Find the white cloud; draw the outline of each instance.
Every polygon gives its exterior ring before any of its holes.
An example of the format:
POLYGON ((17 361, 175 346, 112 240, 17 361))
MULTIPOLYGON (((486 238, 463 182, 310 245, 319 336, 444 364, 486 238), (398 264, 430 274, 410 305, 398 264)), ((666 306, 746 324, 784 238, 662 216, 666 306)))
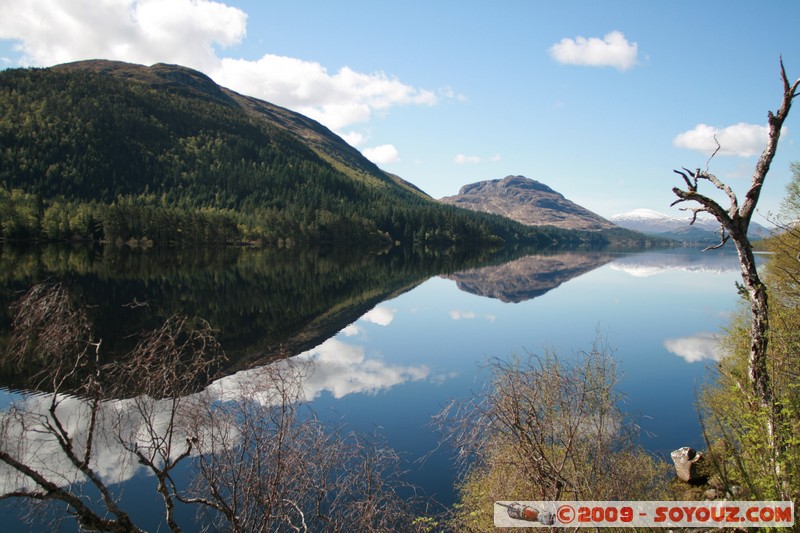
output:
POLYGON ((482 159, 478 156, 474 156, 462 154, 457 154, 454 158, 454 163, 459 165, 468 164, 478 164, 482 159))
POLYGON ((600 67, 611 67, 624 71, 634 66, 637 60, 638 47, 637 43, 629 43, 620 31, 612 31, 604 36, 603 39, 579 37, 574 39, 564 38, 558 43, 552 46, 549 50, 551 57, 560 63, 567 64, 600 67))
POLYGON ((446 86, 439 89, 438 94, 443 97, 447 99, 454 99, 460 102, 464 102, 468 100, 468 99, 465 95, 457 93, 452 87, 446 86))
MULTIPOLYGON (((246 36, 247 14, 238 8, 210 0, 28 0, 0 2, 0 39, 17 40, 16 50, 20 52, 19 65, 44 66, 85 59, 111 59, 149 65, 158 62, 176 63, 203 71, 220 84, 247 95, 258 97, 301 113, 321 122, 333 130, 369 120, 376 111, 384 111, 396 105, 435 105, 440 98, 433 92, 416 88, 384 73, 361 73, 344 66, 332 74, 321 63, 268 54, 255 61, 221 56, 220 50, 241 42, 246 36)), ((445 89, 444 95, 455 94, 445 89)))
POLYGON ((268 54, 255 61, 227 58, 221 60, 219 68, 209 74, 221 85, 292 109, 321 122, 334 130, 369 120, 374 112, 402 104, 433 105, 439 101, 431 91, 417 89, 381 72, 369 74, 359 73, 345 66, 333 75, 319 63, 288 57, 268 54))
POLYGON ((365 142, 367 137, 363 134, 355 131, 349 132, 340 132, 339 135, 349 144, 354 147, 359 146, 365 142))
POLYGON ((707 360, 719 361, 722 354, 718 338, 714 333, 706 332, 701 332, 691 336, 670 339, 666 339, 663 343, 664 347, 672 353, 686 360, 686 362, 691 363, 707 360))
MULTIPOLYGON (((475 164, 481 163, 484 159, 482 156, 468 155, 459 153, 454 157, 453 162, 458 165, 475 164)), ((485 159, 492 162, 498 162, 503 158, 498 154, 497 154, 485 159)))
POLYGON ((365 148, 362 152, 365 157, 374 163, 379 164, 393 163, 399 161, 399 155, 397 150, 393 144, 385 144, 375 147, 369 148, 365 148))
POLYGON ((362 316, 360 320, 362 320, 383 326, 388 326, 394 320, 395 310, 385 307, 376 307, 362 316))
POLYGON ((207 0, 111 0, 89 1, 36 0, 19 2, 3 2, 0 6, 0 38, 19 41, 17 48, 22 54, 20 64, 43 66, 83 59, 102 58, 149 64, 160 61, 177 63, 203 70, 211 69, 218 63, 215 47, 226 47, 240 42, 245 37, 247 15, 237 8, 207 0))
POLYGON ((708 154, 713 153, 717 148, 717 143, 714 139, 718 140, 720 148, 719 155, 730 155, 742 157, 748 157, 760 154, 768 140, 769 127, 752 124, 740 123, 724 128, 719 128, 700 123, 692 129, 676 136, 673 140, 673 146, 690 149, 708 154))

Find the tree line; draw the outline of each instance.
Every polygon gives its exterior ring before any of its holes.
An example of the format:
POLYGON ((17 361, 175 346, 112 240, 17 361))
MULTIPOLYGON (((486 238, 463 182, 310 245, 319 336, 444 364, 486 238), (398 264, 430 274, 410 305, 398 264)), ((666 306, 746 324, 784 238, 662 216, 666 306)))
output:
POLYGON ((150 240, 160 243, 226 243, 257 242, 269 245, 289 242, 376 245, 395 242, 433 244, 523 242, 542 244, 580 242, 605 243, 608 237, 546 228, 530 228, 504 218, 441 205, 391 181, 375 167, 372 175, 329 162, 301 139, 235 106, 92 72, 45 69, 13 69, 0 72, 0 227, 0 238, 7 241, 40 240, 100 240, 109 241, 150 240))

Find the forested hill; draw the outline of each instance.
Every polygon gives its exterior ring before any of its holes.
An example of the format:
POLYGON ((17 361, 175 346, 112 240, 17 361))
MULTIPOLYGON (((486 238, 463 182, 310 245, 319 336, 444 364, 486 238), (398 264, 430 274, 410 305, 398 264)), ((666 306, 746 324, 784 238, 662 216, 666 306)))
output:
POLYGON ((85 61, 44 69, 13 69, 0 72, 0 238, 6 241, 88 239, 193 243, 261 242, 266 244, 297 243, 372 244, 423 242, 429 244, 514 241, 552 244, 591 240, 602 241, 604 237, 546 228, 528 228, 498 216, 474 213, 436 203, 417 188, 395 176, 385 173, 321 124, 289 110, 220 87, 202 73, 178 66, 159 64, 148 67, 108 61, 85 61))

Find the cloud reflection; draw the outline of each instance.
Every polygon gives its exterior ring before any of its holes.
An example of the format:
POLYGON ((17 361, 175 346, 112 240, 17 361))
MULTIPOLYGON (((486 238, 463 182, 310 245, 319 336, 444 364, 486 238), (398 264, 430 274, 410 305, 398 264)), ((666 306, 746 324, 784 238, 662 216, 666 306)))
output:
POLYGON ((360 320, 362 320, 383 326, 388 326, 394 319, 396 310, 385 307, 376 307, 362 316, 360 320))
MULTIPOLYGON (((90 430, 94 435, 90 466, 105 484, 122 483, 144 468, 121 442, 146 451, 151 447, 153 434, 167 436, 171 422, 178 419, 173 436, 176 447, 170 451, 172 460, 184 452, 186 447, 181 446, 190 435, 182 430, 189 425, 181 424, 180 419, 190 415, 198 395, 182 399, 180 408, 176 410, 172 400, 155 400, 145 397, 103 402, 97 407, 95 428, 90 427, 92 402, 83 399, 58 394, 56 412, 59 423, 69 435, 77 456, 81 458, 90 430)), ((5 450, 13 449, 13 455, 25 464, 62 486, 86 480, 83 476, 65 455, 49 427, 53 422, 49 412, 54 396, 41 394, 29 394, 0 415, 5 450)), ((0 463, 0 495, 16 490, 34 490, 36 486, 31 479, 21 474, 4 463, 0 463)))
POLYGON ((709 332, 700 332, 691 336, 667 339, 663 343, 664 347, 670 352, 684 359, 687 363, 692 363, 709 360, 715 361, 719 361, 722 355, 722 351, 719 340, 716 334, 709 332))
MULTIPOLYGON (((468 311, 455 310, 451 310, 449 313, 450 318, 453 320, 472 319, 479 318, 478 314, 474 312, 468 311)), ((496 316, 491 314, 486 314, 482 317, 492 323, 496 321, 496 316)))
MULTIPOLYGON (((236 373, 213 382, 204 391, 179 399, 180 409, 169 399, 160 400, 144 397, 107 401, 99 405, 91 465, 105 483, 121 483, 144 469, 120 442, 147 450, 152 444, 153 434, 168 435, 170 424, 175 423, 173 442, 182 444, 190 436, 204 440, 205 436, 189 430, 202 408, 220 402, 257 402, 265 406, 275 406, 289 398, 311 401, 327 391, 337 399, 353 393, 375 394, 401 384, 430 378, 432 382, 440 382, 452 376, 432 376, 429 366, 393 365, 381 360, 368 358, 363 347, 331 338, 316 348, 266 366, 236 373)), ((0 427, 4 428, 4 448, 13 447, 15 455, 24 463, 67 485, 84 479, 62 452, 56 439, 47 429, 52 395, 29 394, 0 414, 0 427)), ((86 441, 89 430, 91 401, 60 395, 56 413, 61 423, 77 445, 86 441)), ((0 494, 35 488, 31 480, 0 462, 0 494)), ((178 444, 173 452, 177 456, 186 449, 178 444)), ((234 426, 227 430, 233 435, 237 431, 234 426)))

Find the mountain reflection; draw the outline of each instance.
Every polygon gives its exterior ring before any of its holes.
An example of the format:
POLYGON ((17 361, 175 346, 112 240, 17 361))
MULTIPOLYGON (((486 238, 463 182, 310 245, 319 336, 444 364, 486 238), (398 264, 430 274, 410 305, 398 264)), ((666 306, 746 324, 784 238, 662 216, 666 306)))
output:
POLYGON ((459 290, 481 296, 517 303, 541 296, 569 280, 593 270, 612 261, 616 256, 609 253, 593 252, 565 252, 556 254, 540 255, 531 255, 500 265, 469 270, 444 277, 455 281, 459 290))
POLYGON ((739 271, 738 262, 730 259, 736 256, 735 251, 728 250, 718 251, 711 251, 703 253, 687 253, 681 250, 668 250, 629 255, 625 255, 615 260, 610 266, 613 269, 627 273, 635 277, 648 277, 674 271, 699 272, 719 273, 739 271))
MULTIPOLYGON (((120 359, 130 352, 139 334, 157 327, 171 316, 182 315, 201 318, 209 323, 228 357, 222 372, 229 374, 314 349, 340 331, 351 334, 359 330, 353 323, 359 319, 381 325, 391 324, 395 312, 379 303, 412 289, 430 277, 501 259, 494 252, 468 251, 428 254, 398 248, 381 255, 322 253, 312 250, 259 250, 230 248, 133 250, 108 247, 101 249, 57 247, 53 246, 21 250, 0 246, 0 353, 10 337, 13 305, 25 292, 44 281, 59 282, 69 290, 71 297, 86 309, 95 338, 102 339, 104 358, 120 359)), ((0 386, 23 390, 41 369, 35 356, 22 360, 0 362, 0 386)))

